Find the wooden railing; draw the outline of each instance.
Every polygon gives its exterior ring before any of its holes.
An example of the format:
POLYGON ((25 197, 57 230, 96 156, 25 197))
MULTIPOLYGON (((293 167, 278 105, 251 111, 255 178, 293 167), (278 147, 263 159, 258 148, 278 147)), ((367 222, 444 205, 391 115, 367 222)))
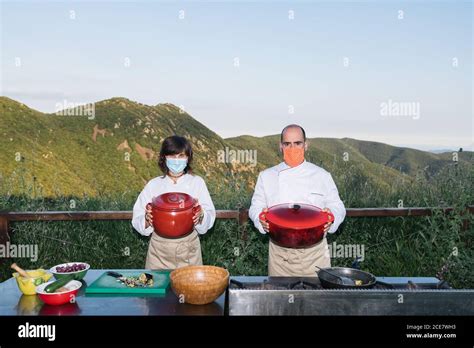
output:
MULTIPOLYGON (((10 222, 33 221, 84 221, 107 220, 132 220, 132 211, 44 211, 42 212, 0 212, 0 244, 4 244, 9 240, 10 222)), ((427 207, 423 208, 417 207, 408 207, 406 208, 350 208, 346 209, 347 217, 407 217, 411 216, 416 217, 432 215, 433 211, 442 209, 445 214, 450 212, 454 209, 450 207, 427 207)), ((217 210, 216 215, 216 219, 235 219, 245 235, 245 225, 249 219, 248 216, 248 209, 240 209, 238 210, 217 210)), ((465 213, 474 214, 474 206, 468 206, 465 213)), ((468 219, 464 219, 463 225, 463 229, 468 229, 468 219)))

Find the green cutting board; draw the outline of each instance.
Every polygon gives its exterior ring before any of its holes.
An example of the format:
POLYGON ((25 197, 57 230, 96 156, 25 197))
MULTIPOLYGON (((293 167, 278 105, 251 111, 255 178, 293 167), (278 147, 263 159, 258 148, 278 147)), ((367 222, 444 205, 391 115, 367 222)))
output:
POLYGON ((117 272, 126 277, 130 277, 131 276, 136 277, 145 272, 153 275, 154 285, 149 287, 128 287, 114 277, 107 275, 105 271, 103 274, 85 289, 86 294, 121 294, 125 295, 130 294, 165 294, 170 281, 169 275, 171 271, 153 271, 147 270, 139 271, 141 270, 127 271, 126 270, 117 272))

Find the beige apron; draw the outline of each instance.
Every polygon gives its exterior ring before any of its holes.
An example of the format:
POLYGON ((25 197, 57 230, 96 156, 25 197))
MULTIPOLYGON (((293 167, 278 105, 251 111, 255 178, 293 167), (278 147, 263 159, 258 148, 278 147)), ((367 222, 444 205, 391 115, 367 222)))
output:
POLYGON ((190 234, 182 238, 170 239, 161 237, 154 232, 152 233, 147 254, 145 268, 148 269, 174 269, 185 266, 192 265, 202 265, 202 260, 200 240, 196 231, 194 231, 190 234))
POLYGON ((326 237, 323 240, 317 244, 311 247, 298 249, 294 248, 285 248, 277 245, 270 240, 269 247, 269 251, 268 270, 269 276, 297 276, 306 277, 317 276, 315 264, 316 265, 323 268, 331 266, 329 250, 326 237))

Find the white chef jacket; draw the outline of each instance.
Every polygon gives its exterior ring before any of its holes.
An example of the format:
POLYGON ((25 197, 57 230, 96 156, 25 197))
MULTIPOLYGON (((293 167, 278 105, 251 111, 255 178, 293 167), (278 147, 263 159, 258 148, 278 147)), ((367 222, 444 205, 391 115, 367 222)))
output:
POLYGON ((145 219, 146 205, 152 202, 153 198, 164 193, 173 192, 179 192, 186 193, 197 199, 203 210, 204 214, 201 224, 195 225, 195 230, 200 234, 204 234, 213 226, 216 216, 216 211, 204 180, 200 176, 189 174, 185 174, 179 177, 176 184, 169 176, 164 176, 155 177, 146 184, 143 190, 140 194, 133 208, 133 212, 132 225, 139 233, 145 236, 149 236, 153 231, 153 226, 145 227, 145 219))
POLYGON ((333 234, 345 218, 346 212, 344 205, 339 196, 337 188, 330 173, 310 162, 305 161, 296 167, 290 167, 284 162, 263 171, 259 174, 249 211, 249 216, 258 230, 264 234, 265 232, 259 220, 259 215, 264 208, 268 208, 276 204, 289 203, 304 203, 313 205, 322 208, 329 208, 334 215, 335 219, 328 232, 333 234))

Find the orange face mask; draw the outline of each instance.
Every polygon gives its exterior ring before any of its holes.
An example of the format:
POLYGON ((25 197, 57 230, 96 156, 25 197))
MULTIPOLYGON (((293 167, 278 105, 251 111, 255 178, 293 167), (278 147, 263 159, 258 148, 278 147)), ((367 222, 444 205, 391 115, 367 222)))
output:
POLYGON ((293 147, 283 148, 283 155, 284 161, 287 165, 291 167, 295 167, 301 164, 304 160, 304 148, 293 147))

